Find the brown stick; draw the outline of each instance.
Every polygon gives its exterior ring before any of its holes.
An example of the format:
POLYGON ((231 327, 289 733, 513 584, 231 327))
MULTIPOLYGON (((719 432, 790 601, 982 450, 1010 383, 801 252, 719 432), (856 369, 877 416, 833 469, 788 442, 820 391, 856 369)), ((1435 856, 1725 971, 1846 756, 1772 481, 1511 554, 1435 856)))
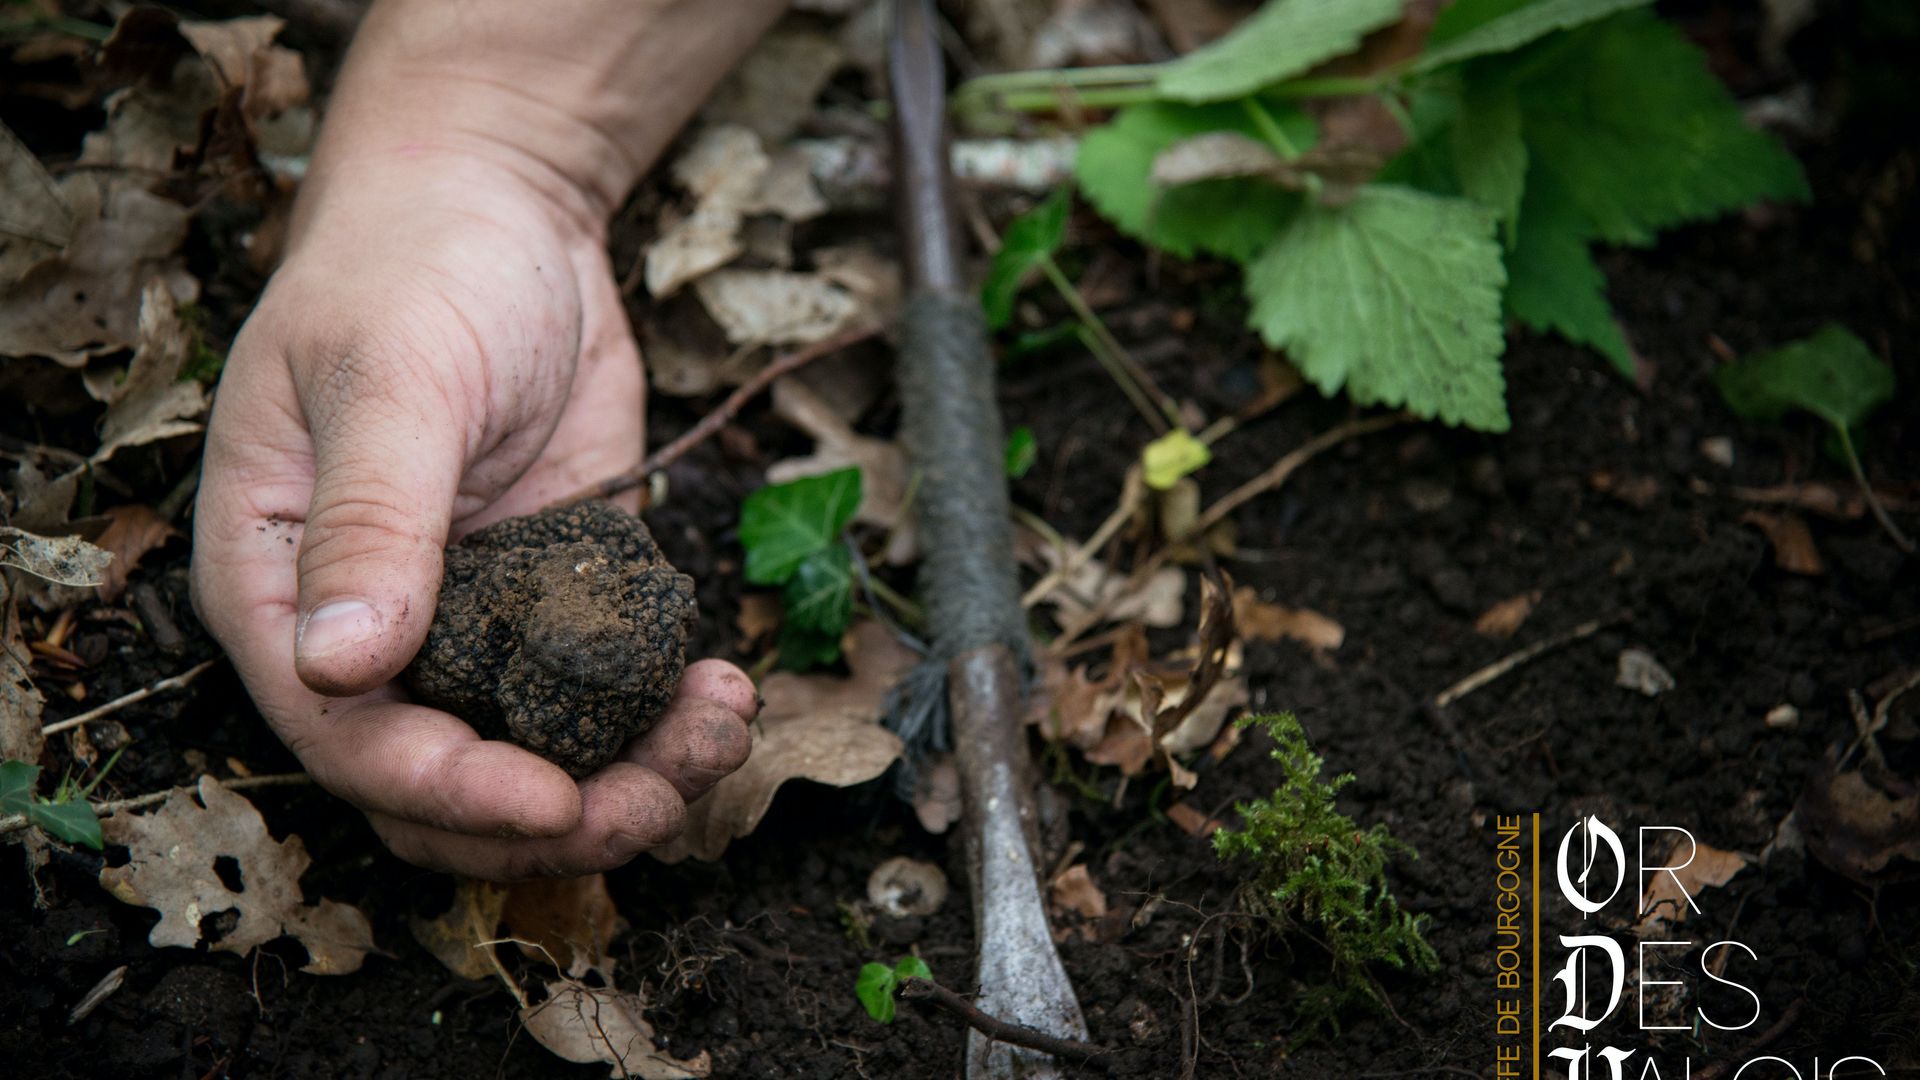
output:
POLYGON ((904 1000, 910 1000, 933 1006, 954 1014, 971 1027, 993 1040, 1037 1051, 1080 1063, 1105 1067, 1110 1049, 1098 1044, 1053 1036, 1026 1026, 1006 1022, 985 1014, 964 998, 936 982, 918 977, 909 977, 902 981, 899 996, 904 1000))
POLYGON ((749 400, 766 390, 774 381, 816 360, 876 336, 880 331, 879 325, 866 325, 814 343, 777 357, 751 379, 736 389, 717 407, 690 429, 632 469, 582 489, 568 498, 566 502, 608 498, 647 483, 650 476, 666 468, 732 420, 749 400))
MULTIPOLYGON (((223 782, 222 786, 228 790, 243 790, 273 786, 312 784, 312 779, 306 772, 248 777, 223 782)), ((125 799, 92 804, 96 815, 101 817, 124 811, 141 809, 162 803, 179 787, 125 799)), ((24 829, 29 824, 24 813, 0 817, 0 835, 24 829)))
POLYGON ((1588 637, 1605 627, 1627 620, 1629 616, 1623 613, 1607 618, 1591 620, 1561 634, 1541 640, 1506 656, 1480 669, 1451 685, 1431 699, 1435 709, 1443 709, 1528 662, 1544 654, 1588 637))
POLYGON ((84 713, 45 725, 40 734, 47 736, 82 726, 110 715, 124 708, 160 693, 185 687, 219 661, 218 658, 201 663, 180 674, 159 681, 152 685, 129 693, 84 713))

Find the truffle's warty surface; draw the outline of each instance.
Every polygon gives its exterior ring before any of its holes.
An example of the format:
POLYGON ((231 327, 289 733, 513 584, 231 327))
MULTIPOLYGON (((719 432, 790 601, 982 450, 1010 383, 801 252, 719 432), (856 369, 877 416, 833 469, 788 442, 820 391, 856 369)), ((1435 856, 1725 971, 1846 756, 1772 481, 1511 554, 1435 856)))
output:
POLYGON ((697 614, 692 580, 668 564, 640 519, 604 502, 586 501, 495 523, 447 549, 438 606, 424 646, 405 674, 417 701, 461 716, 486 738, 513 740, 580 777, 609 762, 626 742, 650 729, 665 709, 684 671, 684 646, 697 614))

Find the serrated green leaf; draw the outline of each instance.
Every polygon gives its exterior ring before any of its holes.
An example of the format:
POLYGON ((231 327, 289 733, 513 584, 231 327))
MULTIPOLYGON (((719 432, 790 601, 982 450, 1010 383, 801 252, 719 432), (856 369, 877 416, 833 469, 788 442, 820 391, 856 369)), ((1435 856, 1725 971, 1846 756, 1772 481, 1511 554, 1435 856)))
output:
POLYGON ((1507 246, 1514 246, 1526 179, 1528 156, 1522 134, 1520 103, 1511 85, 1468 85, 1458 117, 1452 128, 1451 150, 1454 171, 1464 195, 1493 210, 1503 223, 1507 246))
POLYGON ((1193 103, 1215 102, 1241 97, 1265 87, 1302 74, 1326 60, 1354 51, 1365 35, 1402 17, 1403 0, 1270 0, 1230 34, 1166 66, 1155 84, 1159 93, 1172 100, 1193 103))
POLYGON ((1011 319, 1015 300, 1025 276, 1054 254, 1064 241, 1071 199, 1070 191, 1063 186, 1033 209, 1013 221, 1006 230, 1000 250, 995 254, 982 289, 982 304, 990 329, 1003 328, 1011 319))
POLYGON ((24 813, 32 801, 32 797, 41 770, 39 766, 19 760, 8 760, 0 763, 0 813, 24 813))
POLYGON ((82 844, 95 850, 103 849, 103 837, 95 809, 84 800, 72 802, 56 803, 34 802, 25 812, 28 821, 67 843, 82 844))
MULTIPOLYGON (((1150 180, 1154 159, 1179 140, 1212 131, 1227 130, 1259 137, 1245 111, 1236 105, 1190 106, 1156 102, 1122 109, 1110 123, 1087 134, 1081 141, 1074 169, 1082 193, 1106 217, 1125 233, 1185 259, 1202 250, 1240 261, 1250 259, 1274 236, 1300 203, 1299 196, 1252 178, 1216 180, 1162 189, 1150 180)), ((1311 121, 1296 107, 1275 105, 1267 109, 1285 133, 1301 147, 1310 146, 1315 132, 1311 121)))
POLYGON ((894 969, 897 977, 901 980, 911 977, 933 980, 933 975, 930 968, 924 960, 917 956, 908 955, 901 958, 897 963, 894 969))
MULTIPOLYGON (((1538 0, 1481 21, 1470 30, 1450 34, 1447 38, 1430 46, 1412 65, 1413 72, 1425 72, 1474 57, 1513 51, 1549 34, 1586 25, 1623 11, 1648 4, 1652 0, 1538 0)), ((1472 18, 1474 13, 1465 13, 1460 19, 1472 18)))
POLYGON ((807 556, 798 566, 784 587, 783 598, 785 624, 831 636, 836 640, 847 625, 852 609, 852 558, 845 543, 834 543, 807 556))
POLYGON ((1144 481, 1151 489, 1166 490, 1172 487, 1181 479, 1209 463, 1211 459, 1210 448, 1184 429, 1175 429, 1149 443, 1142 451, 1141 459, 1144 481))
POLYGON ((1329 395, 1343 388, 1359 403, 1401 405, 1422 416, 1499 432, 1509 427, 1499 355, 1504 345, 1499 298, 1505 277, 1491 213, 1476 204, 1392 186, 1371 185, 1346 207, 1306 209, 1247 270, 1245 285, 1253 306, 1249 321, 1273 347, 1284 348, 1301 372, 1329 395))
POLYGON ((860 969, 855 990, 857 997, 874 1020, 889 1025, 897 1014, 894 993, 899 981, 894 969, 882 963, 867 963, 860 969))
POLYGON ((1606 278, 1590 254, 1586 220, 1553 179, 1540 177, 1530 185, 1522 206, 1516 239, 1506 258, 1508 284, 1505 296, 1506 309, 1514 318, 1536 331, 1557 333, 1575 344, 1589 346, 1604 355, 1620 373, 1630 379, 1636 376, 1631 351, 1608 301, 1606 278))
POLYGON ((1535 0, 1453 0, 1441 7, 1428 36, 1426 47, 1430 50, 1461 36, 1477 27, 1535 2, 1535 0))
POLYGON ((787 581, 806 558, 830 545, 850 521, 862 498, 861 471, 855 466, 824 474, 760 488, 744 500, 739 533, 742 545, 746 549, 745 578, 755 584, 781 584, 787 581))
POLYGON ((1810 412, 1836 428, 1853 428, 1894 395, 1896 384, 1893 368, 1847 328, 1831 323, 1808 338, 1738 361, 1715 372, 1715 382, 1730 409, 1746 419, 1774 420, 1795 407, 1810 412))
POLYGON ((1005 470, 1008 478, 1019 479, 1026 475, 1037 461, 1037 445, 1032 428, 1022 424, 1009 434, 1005 450, 1005 470))
POLYGON ((1533 64, 1539 71, 1517 88, 1532 171, 1555 178, 1592 225, 1592 236, 1612 243, 1647 244, 1662 229, 1731 211, 1762 198, 1805 199, 1809 193, 1799 163, 1772 138, 1747 126, 1736 103, 1706 66, 1703 56, 1674 29, 1647 12, 1628 12, 1549 43, 1555 63, 1539 65, 1537 57, 1521 55, 1494 66, 1533 64))

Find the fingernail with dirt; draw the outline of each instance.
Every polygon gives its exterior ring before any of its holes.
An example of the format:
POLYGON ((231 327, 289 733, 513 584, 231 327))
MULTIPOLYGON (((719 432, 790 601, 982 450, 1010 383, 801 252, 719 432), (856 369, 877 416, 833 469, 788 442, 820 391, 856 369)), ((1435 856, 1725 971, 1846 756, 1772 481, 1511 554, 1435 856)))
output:
POLYGON ((308 614, 301 623, 296 638, 296 655, 302 658, 314 658, 329 655, 345 648, 361 644, 377 636, 381 628, 381 620, 371 605, 359 599, 342 599, 325 602, 308 614))

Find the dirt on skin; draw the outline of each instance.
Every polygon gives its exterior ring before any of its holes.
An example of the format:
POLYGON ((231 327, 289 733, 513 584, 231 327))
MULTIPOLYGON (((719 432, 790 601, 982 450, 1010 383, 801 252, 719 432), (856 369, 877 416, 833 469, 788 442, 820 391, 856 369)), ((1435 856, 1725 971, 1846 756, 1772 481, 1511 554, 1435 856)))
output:
MULTIPOLYGON (((1255 706, 1296 710, 1332 769, 1356 773, 1340 804, 1363 825, 1384 822, 1421 854, 1391 872, 1403 904, 1428 916, 1441 972, 1381 979, 1392 1014, 1355 1015, 1337 1036, 1293 1046, 1298 988, 1318 977, 1311 941, 1254 939, 1228 913, 1239 878, 1200 840, 1165 820, 1163 791, 1076 766, 1099 798, 1058 787, 1067 812, 1039 861, 1048 866, 1074 842, 1113 911, 1093 924, 1065 915, 1061 949, 1096 1040, 1118 1047, 1117 1075, 1226 1077, 1493 1076, 1495 820, 1539 811, 1550 834, 1593 812, 1620 829, 1680 825, 1706 844, 1756 857, 1772 843, 1807 782, 1854 733, 1849 693, 1878 694, 1920 662, 1920 571, 1868 517, 1805 517, 1825 573, 1782 572, 1735 489, 1796 481, 1848 486, 1814 423, 1748 426, 1725 412, 1709 380, 1719 346, 1740 355, 1843 321, 1897 364, 1902 395, 1867 427, 1866 468, 1880 490, 1913 498, 1920 442, 1916 409, 1914 152, 1884 127, 1853 127, 1802 145, 1818 202, 1704 225, 1605 260, 1615 304, 1650 373, 1638 390, 1581 349, 1521 334, 1507 353, 1514 430, 1498 438, 1422 425, 1378 435, 1322 458, 1238 515, 1234 576, 1272 600, 1325 613, 1347 629, 1344 647, 1323 656, 1289 643, 1249 643, 1246 663, 1255 706), (1433 693, 1508 652, 1593 619, 1618 617, 1607 629, 1521 667, 1439 715, 1420 707, 1433 693), (1674 676, 1675 688, 1654 698, 1615 686, 1617 656, 1643 648, 1674 676), (1511 640, 1479 635, 1472 624, 1492 604, 1537 589, 1540 602, 1511 640), (1731 439, 1731 466, 1701 443, 1731 439), (1762 719, 1783 704, 1797 717, 1782 727, 1762 719)), ((386 951, 351 978, 301 976, 299 947, 283 941, 247 959, 145 945, 155 915, 106 898, 91 854, 59 853, 40 877, 44 909, 17 856, 0 862, 0 1057, 26 1076, 601 1077, 605 1067, 564 1065, 523 1035, 497 985, 453 978, 406 932, 406 918, 445 907, 451 884, 390 857, 358 816, 318 791, 250 792, 277 834, 300 833, 314 856, 310 892, 361 905, 386 951), (66 1013, 105 974, 126 964, 125 986, 76 1026, 66 1013)), ((958 844, 925 834, 883 790, 841 793, 790 784, 760 828, 715 864, 638 862, 610 876, 628 931, 617 941, 623 985, 645 982, 673 1053, 712 1052, 716 1077, 954 1077, 961 1067, 962 1032, 949 1017, 906 1008, 890 1028, 869 1021, 851 993, 859 965, 917 951, 947 983, 965 991, 974 957, 958 844), (945 865, 957 888, 934 916, 866 921, 853 912, 873 866, 902 853, 945 865)), ((1699 973, 1699 946, 1732 938, 1755 951, 1723 973, 1753 988, 1761 1015, 1741 1031, 1608 1032, 1610 1043, 1653 1050, 1667 1078, 1771 1053, 1807 1071, 1849 1052, 1873 1056, 1891 1076, 1920 1072, 1920 886, 1860 886, 1785 844, 1697 898, 1701 910, 1675 929, 1688 1003, 1744 1019, 1747 1000, 1699 973)), ((1089 358, 1006 372, 1008 422, 1033 426, 1043 451, 1015 496, 1069 535, 1086 535, 1107 512, 1145 433, 1089 358)), ((1173 392, 1224 412, 1257 390, 1257 355, 1224 270, 1157 263, 1118 241, 1092 240, 1128 260, 1134 297, 1104 314, 1173 392)), ((650 517, 667 557, 697 581, 703 603, 691 654, 733 656, 739 550, 728 530, 765 461, 799 445, 797 436, 755 412, 740 427, 754 438, 707 444, 673 469, 674 499, 650 517)), ((119 714, 132 739, 112 781, 120 794, 160 790, 234 757, 260 773, 297 767, 254 715, 236 679, 219 668, 185 696, 158 697, 119 714)), ((123 623, 84 621, 77 641, 95 701, 150 683, 214 652, 191 622, 178 558, 134 575, 159 587, 190 636, 183 655, 166 655, 123 623)), ((1345 405, 1303 398, 1223 443, 1204 485, 1222 492, 1345 415, 1345 405)), ((1189 805, 1222 820, 1278 777, 1256 735, 1220 762, 1205 760, 1189 805)), ((1920 701, 1909 695, 1878 740, 1891 770, 1920 775, 1920 701)), ((655 397, 652 438, 660 442, 692 422, 697 410, 655 397)), ((1562 906, 1547 908, 1546 934, 1589 932, 1562 906)))
POLYGON ((607 503, 582 502, 492 524, 448 549, 433 624, 405 679, 416 700, 463 717, 487 738, 512 740, 582 777, 608 763, 630 741, 648 732, 664 712, 684 671, 686 641, 697 618, 692 580, 665 561, 641 519, 607 503))

